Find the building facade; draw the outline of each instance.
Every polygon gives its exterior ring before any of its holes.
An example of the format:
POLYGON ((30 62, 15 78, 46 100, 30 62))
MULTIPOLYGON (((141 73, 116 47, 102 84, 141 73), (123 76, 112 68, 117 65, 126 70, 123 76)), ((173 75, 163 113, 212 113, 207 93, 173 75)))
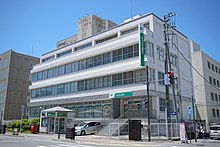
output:
MULTIPOLYGON (((139 26, 142 25, 146 28, 145 41, 145 54, 148 60, 146 63, 149 67, 150 93, 150 103, 151 117, 152 121, 157 121, 165 122, 166 117, 166 113, 164 77, 164 61, 165 57, 163 29, 163 23, 161 19, 152 13, 141 16, 137 16, 132 19, 123 22, 123 23, 93 34, 85 38, 77 40, 61 48, 57 48, 49 53, 42 55, 40 64, 34 66, 31 71, 32 77, 32 84, 30 87, 31 93, 30 106, 30 117, 38 117, 41 108, 46 109, 56 106, 60 106, 74 110, 75 121, 89 120, 93 119, 97 120, 112 116, 113 118, 124 117, 132 117, 147 118, 146 110, 137 110, 137 104, 143 101, 146 97, 146 68, 139 65, 139 26)), ((193 85, 182 79, 186 77, 192 81, 192 71, 190 65, 180 56, 175 48, 171 46, 170 51, 170 57, 176 78, 176 93, 192 89, 193 85)), ((178 48, 189 61, 191 61, 190 42, 187 37, 176 30, 172 30, 176 33, 175 39, 178 44, 178 48)), ((191 100, 192 90, 185 94, 182 94, 181 99, 177 98, 178 106, 178 111, 181 111, 181 119, 188 119, 187 105, 191 105, 191 100)), ((173 95, 170 89, 171 110, 176 111, 173 107, 173 95)), ((175 115, 171 118, 175 121, 175 115)))
MULTIPOLYGON (((30 80, 29 75, 31 67, 36 64, 39 63, 39 58, 37 58, 30 56, 14 52, 14 51, 10 50, 0 55, 1 60, 0 61, 0 103, 1 121, 4 122, 4 121, 20 119, 21 117, 20 108, 21 110, 21 105, 23 105, 24 113, 26 112, 27 104, 27 98, 30 94, 29 95, 29 90, 30 80)), ((23 114, 25 115, 23 116, 27 118, 27 114, 23 114)))
POLYGON ((194 85, 199 88, 195 88, 196 107, 198 111, 198 119, 205 120, 207 129, 208 129, 211 124, 219 124, 220 122, 220 63, 215 60, 200 50, 200 46, 194 42, 191 42, 192 54, 192 64, 196 69, 203 77, 199 76, 197 72, 193 71, 193 73, 194 85))

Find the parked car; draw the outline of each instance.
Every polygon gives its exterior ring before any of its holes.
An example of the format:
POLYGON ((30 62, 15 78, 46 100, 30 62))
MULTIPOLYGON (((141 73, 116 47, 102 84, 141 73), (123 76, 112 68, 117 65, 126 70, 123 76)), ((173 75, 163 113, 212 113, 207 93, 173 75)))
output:
POLYGON ((220 140, 220 125, 214 125, 210 126, 210 139, 219 138, 220 140))
POLYGON ((75 127, 75 135, 80 135, 91 134, 96 133, 97 130, 101 128, 101 124, 100 122, 92 121, 85 121, 87 122, 83 122, 79 124, 75 127))

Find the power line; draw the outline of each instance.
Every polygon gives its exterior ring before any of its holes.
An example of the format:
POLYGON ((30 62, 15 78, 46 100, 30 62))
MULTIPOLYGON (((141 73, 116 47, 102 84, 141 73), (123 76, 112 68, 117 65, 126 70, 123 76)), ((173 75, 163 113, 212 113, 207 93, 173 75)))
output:
POLYGON ((197 73, 197 74, 203 78, 206 82, 219 91, 220 91, 220 89, 217 88, 211 84, 210 83, 206 78, 202 76, 196 68, 190 63, 182 53, 175 44, 173 44, 177 50, 187 62, 197 73))

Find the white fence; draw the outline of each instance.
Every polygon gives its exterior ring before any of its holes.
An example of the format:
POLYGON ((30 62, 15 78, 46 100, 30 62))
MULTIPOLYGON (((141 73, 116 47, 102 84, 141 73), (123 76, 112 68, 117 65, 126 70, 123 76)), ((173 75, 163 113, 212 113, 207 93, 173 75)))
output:
MULTIPOLYGON (((172 139, 170 140, 179 139, 180 137, 179 123, 173 123, 169 124, 165 123, 151 123, 150 126, 150 134, 152 139, 172 139), (169 130, 171 131, 168 131, 169 130)), ((109 138, 127 139, 128 141, 129 133, 129 125, 126 121, 126 123, 110 123, 109 126, 109 138)), ((146 123, 142 123, 141 134, 141 136, 143 140, 148 139, 148 124, 146 123)))

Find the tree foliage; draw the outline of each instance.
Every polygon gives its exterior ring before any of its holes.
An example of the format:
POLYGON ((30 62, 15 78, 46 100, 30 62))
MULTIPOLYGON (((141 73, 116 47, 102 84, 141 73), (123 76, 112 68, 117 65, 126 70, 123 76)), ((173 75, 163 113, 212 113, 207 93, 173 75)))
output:
MULTIPOLYGON (((32 120, 24 119, 22 119, 22 126, 21 126, 23 131, 28 131, 30 128, 32 124, 36 124, 39 125, 40 121, 40 119, 38 118, 33 118, 32 120)), ((7 128, 7 130, 14 130, 12 129, 17 128, 19 131, 20 128, 21 120, 18 120, 14 121, 10 123, 6 126, 7 128)))

